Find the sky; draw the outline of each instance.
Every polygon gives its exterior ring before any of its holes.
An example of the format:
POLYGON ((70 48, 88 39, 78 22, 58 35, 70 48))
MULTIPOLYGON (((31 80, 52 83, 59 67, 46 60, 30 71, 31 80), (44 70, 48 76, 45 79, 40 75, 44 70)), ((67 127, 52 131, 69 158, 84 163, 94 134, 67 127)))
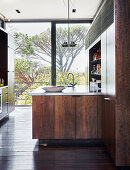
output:
POLYGON ((35 23, 7 23, 6 26, 6 30, 12 33, 15 32, 21 32, 21 33, 30 35, 30 36, 34 35, 39 34, 44 31, 49 27, 51 27, 51 24, 49 23, 40 23, 42 22, 38 23, 39 22, 35 23))
MULTIPOLYGON (((30 36, 36 35, 37 34, 38 35, 44 31, 48 28, 51 28, 51 23, 47 22, 41 23, 43 22, 38 23, 39 22, 35 23, 7 23, 6 25, 6 29, 9 33, 14 34, 12 33, 17 32, 21 33, 20 32, 24 34, 28 34, 30 36)), ((85 58, 85 48, 83 49, 82 50, 77 58, 73 63, 70 71, 74 71, 85 72, 86 59, 85 58)), ((65 27, 69 27, 68 26, 67 24, 65 24, 61 26, 65 27)), ((48 64, 46 63, 42 63, 46 66, 48 66, 48 64)), ((59 28, 59 23, 58 26, 59 28)), ((84 23, 83 25, 85 25, 84 23)))

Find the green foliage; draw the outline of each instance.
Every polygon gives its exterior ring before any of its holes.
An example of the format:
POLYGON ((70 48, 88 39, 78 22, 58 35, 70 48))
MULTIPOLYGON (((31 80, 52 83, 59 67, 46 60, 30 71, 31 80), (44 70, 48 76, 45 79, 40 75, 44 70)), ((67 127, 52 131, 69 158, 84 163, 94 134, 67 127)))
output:
POLYGON ((17 47, 15 51, 16 53, 21 55, 22 57, 26 57, 34 54, 34 47, 33 49, 31 38, 27 36, 29 35, 25 34, 19 33, 15 33, 14 36, 15 43, 17 46, 17 47))
POLYGON ((44 67, 43 65, 33 61, 29 61, 24 59, 15 59, 15 81, 20 82, 25 82, 27 83, 36 81, 39 82, 47 82, 45 81, 50 82, 51 80, 51 68, 49 67, 44 67))
MULTIPOLYGON (((26 83, 33 82, 35 78, 36 77, 37 77, 39 70, 39 64, 36 62, 30 61, 23 59, 15 59, 15 81, 20 82, 28 82, 26 83)), ((28 85, 29 87, 29 84, 28 85)))

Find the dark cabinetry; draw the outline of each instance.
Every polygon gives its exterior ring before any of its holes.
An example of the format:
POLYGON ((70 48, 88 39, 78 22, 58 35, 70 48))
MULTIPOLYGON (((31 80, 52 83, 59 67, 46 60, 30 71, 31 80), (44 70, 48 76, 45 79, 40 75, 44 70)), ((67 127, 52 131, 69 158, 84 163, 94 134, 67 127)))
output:
POLYGON ((7 33, 2 30, 0 30, 0 79, 3 79, 4 80, 4 84, 5 86, 8 85, 7 74, 8 68, 7 61, 8 59, 7 50, 8 46, 7 48, 8 44, 7 46, 8 42, 7 43, 8 40, 7 33))
POLYGON ((58 139, 74 139, 75 137, 75 98, 72 96, 55 96, 55 107, 54 105, 55 111, 55 138, 58 139))
POLYGON ((98 136, 98 120, 97 122, 98 116, 98 96, 79 96, 81 97, 76 97, 76 138, 79 139, 83 138, 84 139, 93 138, 97 138, 98 136))
POLYGON ((102 116, 101 120, 102 124, 101 123, 102 131, 102 138, 103 138, 106 145, 113 159, 115 159, 115 99, 112 97, 107 95, 103 95, 105 96, 102 96, 101 105, 102 103, 102 116))
POLYGON ((97 138, 98 136, 98 120, 97 101, 98 97, 96 96, 33 96, 33 138, 40 139, 86 139, 97 138))
POLYGON ((75 138, 75 98, 74 98, 71 96, 33 96, 33 138, 40 139, 71 139, 75 138))
POLYGON ((116 149, 117 147, 116 156, 116 164, 119 166, 130 166, 130 28, 130 1, 128 0, 115 0, 115 28, 116 32, 115 36, 116 54, 116 149))
POLYGON ((14 97, 14 47, 13 38, 12 36, 7 34, 3 29, 0 29, 0 80, 3 79, 4 81, 4 87, 1 88, 2 92, 2 110, 1 119, 3 118, 9 113, 14 110, 14 106, 15 102, 14 97), (8 86, 8 88, 4 88, 7 86, 8 86))
MULTIPOLYGON (((8 37, 7 33, 3 30, 0 29, 0 84, 4 84, 2 85, 7 86, 8 84, 8 67, 7 63, 8 59, 8 54, 7 56, 8 50, 7 51, 8 45, 8 37)), ((8 99, 8 89, 4 87, 0 87, 1 95, 1 104, 0 104, 2 107, 1 106, 0 120, 1 120, 6 116, 8 115, 8 103, 7 105, 8 99)))

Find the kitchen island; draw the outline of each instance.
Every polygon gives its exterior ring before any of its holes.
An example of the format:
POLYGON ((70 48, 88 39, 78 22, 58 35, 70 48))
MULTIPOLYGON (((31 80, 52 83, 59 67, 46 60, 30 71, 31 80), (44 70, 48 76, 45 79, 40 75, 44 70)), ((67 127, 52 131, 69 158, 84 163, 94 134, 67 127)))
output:
POLYGON ((36 139, 46 140, 57 139, 69 140, 88 139, 96 139, 100 138, 100 123, 101 111, 100 107, 101 105, 100 103, 101 93, 95 92, 97 93, 90 93, 88 90, 88 86, 75 86, 74 88, 72 87, 67 87, 61 92, 52 93, 48 93, 40 87, 35 90, 28 95, 32 95, 32 105, 33 123, 32 127, 33 131, 33 138, 36 139))
POLYGON ((101 92, 96 92, 98 91, 94 92, 90 92, 89 90, 89 86, 85 85, 78 85, 74 87, 70 87, 66 86, 64 90, 61 92, 51 92, 53 93, 49 92, 50 93, 44 91, 43 87, 47 87, 46 86, 42 86, 38 88, 30 93, 28 94, 31 96, 58 96, 63 95, 61 96, 68 95, 101 95, 101 92))

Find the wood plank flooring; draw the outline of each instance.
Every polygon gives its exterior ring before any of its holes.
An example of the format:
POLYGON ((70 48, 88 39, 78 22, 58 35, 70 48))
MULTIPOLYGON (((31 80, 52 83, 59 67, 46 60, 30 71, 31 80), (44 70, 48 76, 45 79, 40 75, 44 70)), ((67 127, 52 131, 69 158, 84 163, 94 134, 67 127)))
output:
POLYGON ((31 119, 32 121, 31 112, 31 107, 21 108, 16 107, 15 111, 10 114, 10 118, 0 126, 0 170, 115 170, 113 163, 105 147, 101 147, 69 148, 50 148, 42 149, 44 148, 39 148, 37 140, 32 139, 32 130, 31 119))

